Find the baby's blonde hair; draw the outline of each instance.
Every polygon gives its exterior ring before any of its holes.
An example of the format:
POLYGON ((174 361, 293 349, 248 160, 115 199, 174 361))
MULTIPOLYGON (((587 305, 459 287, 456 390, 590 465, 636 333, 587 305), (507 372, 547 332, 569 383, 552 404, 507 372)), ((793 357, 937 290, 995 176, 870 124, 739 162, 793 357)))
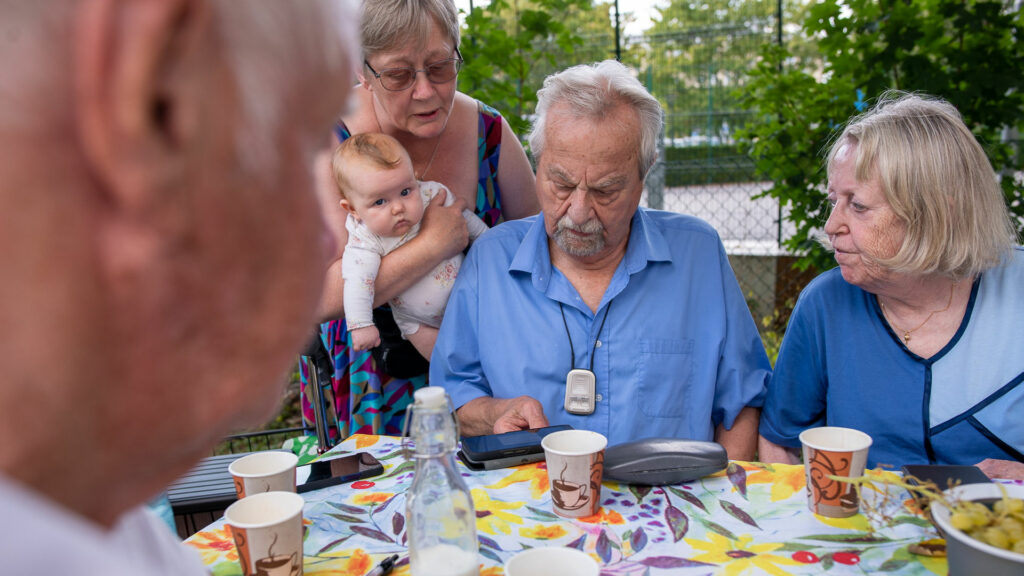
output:
POLYGON ((356 190, 345 174, 346 170, 351 168, 354 161, 359 160, 367 163, 372 167, 376 167, 382 170, 392 169, 398 166, 408 155, 403 146, 394 138, 385 134, 377 133, 364 133, 354 135, 344 141, 336 148, 332 158, 332 171, 339 193, 343 199, 351 201, 350 192, 356 190))

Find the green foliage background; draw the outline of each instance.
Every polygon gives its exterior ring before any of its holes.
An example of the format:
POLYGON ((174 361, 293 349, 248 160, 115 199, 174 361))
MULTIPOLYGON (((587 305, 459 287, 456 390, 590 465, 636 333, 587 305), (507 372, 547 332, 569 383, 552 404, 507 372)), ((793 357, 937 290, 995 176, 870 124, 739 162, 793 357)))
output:
POLYGON ((458 80, 459 89, 498 109, 508 121, 514 132, 523 138, 530 128, 529 118, 536 104, 536 93, 546 76, 569 65, 609 58, 609 43, 605 37, 599 42, 584 42, 589 35, 607 36, 614 28, 608 17, 609 2, 593 3, 589 0, 493 0, 487 5, 473 8, 466 16, 461 50, 466 60, 458 80))
POLYGON ((811 6, 802 29, 807 38, 816 42, 823 58, 821 71, 793 65, 793 53, 785 46, 766 46, 741 98, 744 105, 759 113, 742 134, 760 173, 775 183, 767 193, 790 207, 790 219, 798 229, 786 247, 804 256, 798 265, 823 270, 834 265, 832 259, 809 234, 827 218, 822 160, 824 150, 838 128, 887 88, 924 92, 947 99, 958 108, 1000 174, 1008 205, 1018 217, 1024 216, 1024 185, 1014 173, 1021 168, 1015 141, 1004 141, 1003 132, 1024 122, 1024 43, 1024 16, 1001 2, 962 0, 826 0, 811 6))

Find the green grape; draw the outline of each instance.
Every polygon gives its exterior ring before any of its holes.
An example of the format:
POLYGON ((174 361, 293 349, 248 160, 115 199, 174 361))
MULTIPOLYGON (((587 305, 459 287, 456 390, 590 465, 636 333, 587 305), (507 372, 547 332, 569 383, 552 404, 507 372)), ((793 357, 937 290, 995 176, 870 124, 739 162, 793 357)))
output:
POLYGON ((1024 538, 1024 524, 1015 518, 1011 517, 1002 517, 995 520, 995 525, 999 527, 1006 532, 1011 542, 1024 538))
POLYGON ((958 503, 950 509, 950 524, 955 528, 964 532, 974 539, 999 548, 1024 554, 1024 500, 1007 498, 997 502, 990 508, 981 503, 966 501, 958 503))
POLYGON ((984 528, 990 523, 990 517, 987 509, 984 511, 972 510, 968 515, 972 522, 975 528, 984 528))
POLYGON ((980 539, 993 546, 1003 549, 1008 549, 1010 545, 1009 540, 1005 532, 1000 528, 992 526, 983 530, 980 539))
POLYGON ((968 531, 973 527, 973 523, 970 517, 966 513, 957 511, 952 513, 949 520, 951 525, 955 528, 962 531, 968 531))
POLYGON ((1002 499, 996 502, 993 507, 994 511, 1000 514, 1006 514, 1024 512, 1024 500, 1009 498, 1005 499, 1002 499))

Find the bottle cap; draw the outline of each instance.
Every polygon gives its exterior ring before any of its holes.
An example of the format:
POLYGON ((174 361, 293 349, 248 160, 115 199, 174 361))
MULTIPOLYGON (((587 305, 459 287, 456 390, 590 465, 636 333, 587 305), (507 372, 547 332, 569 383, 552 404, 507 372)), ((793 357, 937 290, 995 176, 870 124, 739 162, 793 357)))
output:
POLYGON ((441 408, 447 406, 447 398, 445 389, 437 386, 428 386, 415 391, 414 396, 414 400, 416 407, 429 408, 441 408))

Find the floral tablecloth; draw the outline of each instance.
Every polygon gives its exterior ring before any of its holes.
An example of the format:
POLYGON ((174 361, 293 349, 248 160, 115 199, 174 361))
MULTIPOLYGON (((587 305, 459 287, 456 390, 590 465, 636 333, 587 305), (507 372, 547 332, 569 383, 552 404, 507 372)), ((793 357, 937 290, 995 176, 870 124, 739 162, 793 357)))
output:
MULTIPOLYGON (((929 523, 913 512, 904 492, 896 488, 864 496, 892 520, 892 525, 872 532, 864 515, 839 520, 817 516, 807 510, 803 466, 732 462, 726 471, 688 484, 665 487, 630 486, 605 481, 599 514, 572 522, 552 514, 544 462, 501 470, 473 472, 458 464, 473 495, 480 546, 481 576, 502 575, 502 563, 524 547, 565 546, 581 549, 602 563, 602 575, 723 574, 854 574, 877 573, 906 575, 947 574, 946 559, 912 555, 908 546, 937 536, 929 523)), ((407 576, 405 492, 411 484, 414 462, 404 460, 398 437, 356 435, 339 444, 331 453, 370 451, 386 466, 382 476, 305 494, 305 575, 363 575, 391 553, 403 555, 393 575, 407 576)), ((215 576, 242 573, 230 534, 221 518, 185 542, 197 549, 215 576)))

